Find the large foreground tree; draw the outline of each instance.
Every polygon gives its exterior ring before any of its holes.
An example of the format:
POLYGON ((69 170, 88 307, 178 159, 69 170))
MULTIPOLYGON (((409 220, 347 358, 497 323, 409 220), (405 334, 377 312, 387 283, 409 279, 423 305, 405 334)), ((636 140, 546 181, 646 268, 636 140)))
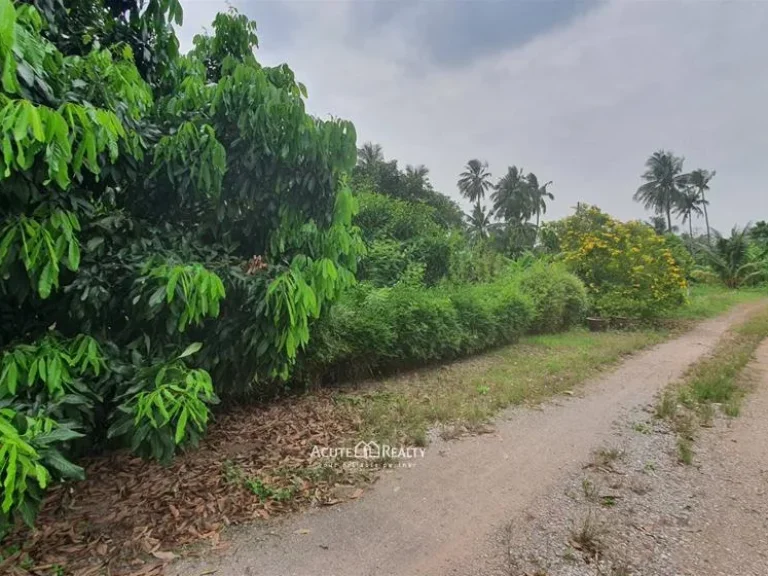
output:
POLYGON ((0 0, 0 254, 0 526, 17 514, 30 522, 47 484, 83 472, 64 458, 98 445, 125 445, 143 455, 167 461, 179 446, 194 444, 206 428, 209 407, 218 394, 243 395, 289 374, 298 350, 309 341, 309 322, 353 280, 361 239, 351 223, 356 203, 344 182, 356 159, 355 130, 348 121, 315 119, 305 112, 306 90, 286 64, 271 68, 257 63, 255 24, 236 12, 216 15, 210 35, 197 36, 190 54, 178 56, 172 23, 181 24, 181 7, 175 0, 65 2, 42 3, 43 13, 29 3, 0 0))

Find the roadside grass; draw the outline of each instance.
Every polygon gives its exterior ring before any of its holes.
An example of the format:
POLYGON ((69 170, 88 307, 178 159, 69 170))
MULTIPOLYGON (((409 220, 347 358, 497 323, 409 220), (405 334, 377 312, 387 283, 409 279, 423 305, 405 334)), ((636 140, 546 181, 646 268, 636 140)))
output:
POLYGON ((446 434, 458 436, 465 432, 482 432, 489 419, 502 408, 526 402, 535 403, 553 395, 568 392, 581 382, 614 364, 627 354, 662 341, 668 336, 666 332, 657 330, 593 333, 579 328, 565 333, 524 337, 516 344, 464 361, 394 377, 377 383, 375 390, 336 394, 337 401, 355 411, 362 420, 361 437, 385 442, 426 445, 429 430, 434 427, 449 427, 446 434))
MULTIPOLYGON (((436 428, 444 438, 458 437, 466 433, 481 433, 487 430, 487 423, 498 411, 513 405, 538 402, 555 395, 569 392, 580 383, 614 365, 626 355, 663 341, 680 330, 659 326, 646 326, 634 330, 593 333, 581 328, 558 334, 526 336, 516 343, 492 352, 461 361, 393 376, 349 392, 341 391, 334 396, 340 406, 350 409, 361 422, 360 437, 393 444, 405 443, 423 446, 427 444, 429 431, 436 428)), ((712 317, 725 312, 735 305, 760 299, 766 295, 757 291, 735 291, 717 287, 698 286, 693 289, 687 305, 676 312, 670 319, 683 321, 683 328, 691 325, 693 321, 712 317)), ((679 399, 671 395, 657 411, 675 411, 679 399)), ((708 384, 699 383, 696 388, 701 394, 708 384)), ((661 412, 660 417, 672 416, 661 412)))
POLYGON ((695 363, 686 373, 681 381, 664 391, 656 405, 655 416, 670 422, 678 435, 678 458, 682 462, 690 465, 693 461, 693 444, 697 428, 701 426, 711 426, 715 411, 715 406, 719 406, 724 414, 731 417, 738 416, 742 402, 752 386, 752 381, 748 366, 761 342, 768 337, 768 308, 764 308, 755 315, 723 336, 712 354, 695 363))
POLYGON ((764 289, 744 289, 736 290, 726 288, 722 286, 695 285, 691 288, 688 304, 679 308, 670 314, 668 318, 679 320, 699 320, 714 317, 723 313, 738 304, 755 301, 764 298, 768 295, 764 289))

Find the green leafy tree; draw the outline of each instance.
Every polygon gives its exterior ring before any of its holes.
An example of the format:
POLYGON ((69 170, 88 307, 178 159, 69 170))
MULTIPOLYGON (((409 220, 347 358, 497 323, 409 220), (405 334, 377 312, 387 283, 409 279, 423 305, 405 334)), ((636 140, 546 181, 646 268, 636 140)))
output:
POLYGON ((464 226, 464 216, 458 205, 452 200, 434 189, 429 179, 429 169, 423 165, 414 166, 408 165, 404 171, 399 170, 396 160, 386 161, 381 146, 377 144, 365 143, 358 151, 358 161, 353 173, 351 185, 356 192, 373 192, 412 202, 424 203, 436 209, 436 216, 445 227, 460 228, 464 226))
POLYGON ((472 203, 480 204, 488 190, 492 189, 493 185, 491 181, 492 176, 488 169, 488 164, 477 159, 473 159, 468 161, 464 171, 460 175, 457 183, 460 193, 472 203))
POLYGON ((641 177, 646 182, 638 188, 633 197, 635 201, 642 202, 646 209, 653 209, 656 213, 665 215, 667 219, 667 230, 672 233, 672 214, 687 183, 687 175, 683 173, 683 158, 676 156, 670 152, 661 150, 654 153, 646 162, 646 170, 641 177))
POLYGON ((750 230, 750 237, 764 255, 768 255, 768 222, 764 221, 758 221, 750 230))
POLYGON ((0 421, 1 521, 18 514, 30 520, 47 484, 82 473, 66 459, 113 438, 145 456, 167 461, 180 446, 194 445, 207 428, 209 406, 220 396, 246 394, 289 376, 299 350, 309 342, 309 323, 352 284, 362 241, 352 220, 358 205, 345 182, 357 159, 355 127, 343 120, 322 121, 305 114, 306 90, 287 65, 266 68, 257 62, 255 24, 233 11, 216 16, 210 34, 196 37, 191 53, 179 57, 173 25, 181 22, 181 6, 174 0, 43 3, 40 11, 33 4, 0 0, 0 319, 0 421))
POLYGON ((697 190, 701 198, 701 207, 704 213, 707 233, 707 241, 711 246, 711 234, 707 208, 708 204, 705 193, 709 191, 709 183, 716 173, 715 171, 709 171, 702 169, 696 169, 688 175, 688 184, 697 190))

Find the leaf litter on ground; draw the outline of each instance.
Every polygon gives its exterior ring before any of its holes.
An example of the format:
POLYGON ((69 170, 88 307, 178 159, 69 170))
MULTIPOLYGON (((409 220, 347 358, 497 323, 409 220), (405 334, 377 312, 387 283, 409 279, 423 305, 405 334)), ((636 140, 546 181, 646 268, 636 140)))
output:
POLYGON ((329 393, 308 396, 287 398, 262 407, 241 407, 219 417, 198 449, 179 455, 168 467, 145 461, 126 452, 111 453, 85 460, 86 481, 56 486, 49 491, 34 530, 22 526, 2 544, 7 549, 20 549, 14 565, 3 567, 13 574, 53 574, 61 566, 66 574, 88 576, 101 574, 143 576, 163 574, 163 565, 175 558, 175 549, 203 540, 215 548, 227 546, 220 541, 220 531, 228 525, 262 519, 306 506, 337 503, 334 489, 339 485, 354 485, 368 478, 369 473, 334 466, 331 473, 323 473, 311 458, 312 446, 342 446, 354 439, 361 425, 352 412, 339 408, 329 393), (262 487, 258 492, 248 487, 256 484, 262 487))

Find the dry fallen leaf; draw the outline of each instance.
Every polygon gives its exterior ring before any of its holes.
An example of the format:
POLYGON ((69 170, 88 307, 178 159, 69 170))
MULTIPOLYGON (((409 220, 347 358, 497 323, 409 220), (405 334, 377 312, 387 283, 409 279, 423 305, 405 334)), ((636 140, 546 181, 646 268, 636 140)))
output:
POLYGON ((151 553, 155 558, 166 561, 170 561, 176 558, 176 554, 172 552, 168 551, 156 551, 151 553))

